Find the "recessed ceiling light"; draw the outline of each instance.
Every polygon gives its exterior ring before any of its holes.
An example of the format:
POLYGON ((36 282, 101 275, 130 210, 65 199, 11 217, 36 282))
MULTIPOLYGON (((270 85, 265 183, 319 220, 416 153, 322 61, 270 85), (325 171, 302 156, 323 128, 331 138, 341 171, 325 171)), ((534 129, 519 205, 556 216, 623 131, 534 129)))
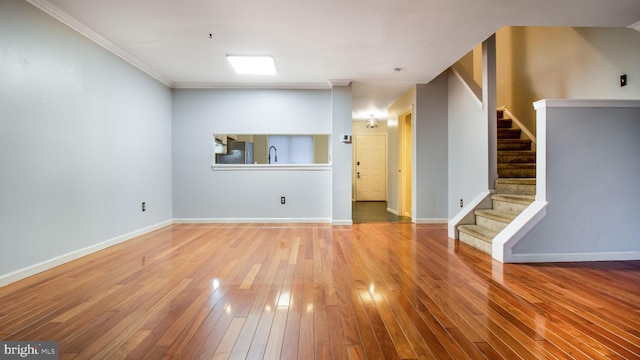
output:
POLYGON ((238 74, 270 75, 276 75, 276 70, 274 60, 272 56, 241 56, 227 55, 228 60, 238 74))

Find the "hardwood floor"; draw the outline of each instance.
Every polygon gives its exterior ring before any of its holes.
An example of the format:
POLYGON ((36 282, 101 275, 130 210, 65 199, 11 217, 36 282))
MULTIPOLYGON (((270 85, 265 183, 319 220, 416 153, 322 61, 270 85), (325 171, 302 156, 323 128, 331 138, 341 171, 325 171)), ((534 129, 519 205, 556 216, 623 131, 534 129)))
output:
POLYGON ((62 359, 163 359, 409 359, 426 358, 449 359, 523 359, 640 358, 640 261, 519 265, 495 263, 488 255, 447 238, 445 226, 390 223, 333 227, 325 225, 173 225, 0 289, 0 340, 58 340, 62 359))

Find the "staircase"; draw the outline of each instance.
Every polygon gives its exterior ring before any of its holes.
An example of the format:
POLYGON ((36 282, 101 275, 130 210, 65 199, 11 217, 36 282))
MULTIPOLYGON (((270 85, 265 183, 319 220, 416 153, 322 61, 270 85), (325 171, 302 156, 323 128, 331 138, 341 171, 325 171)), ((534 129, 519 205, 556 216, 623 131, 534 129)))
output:
POLYGON ((524 137, 520 129, 513 123, 511 119, 505 118, 502 110, 497 111, 497 161, 498 179, 494 182, 496 193, 491 196, 492 204, 492 209, 478 209, 474 211, 475 219, 475 225, 458 225, 459 240, 489 254, 492 254, 492 239, 501 231, 529 205, 534 201, 536 185, 536 153, 531 148, 532 141, 524 137))

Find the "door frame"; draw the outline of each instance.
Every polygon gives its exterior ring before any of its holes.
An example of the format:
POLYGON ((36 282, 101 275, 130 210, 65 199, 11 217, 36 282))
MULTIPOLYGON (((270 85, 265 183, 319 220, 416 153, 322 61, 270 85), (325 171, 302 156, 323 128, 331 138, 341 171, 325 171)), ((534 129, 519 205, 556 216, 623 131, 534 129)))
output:
POLYGON ((399 115, 398 119, 399 135, 399 160, 400 174, 398 184, 398 201, 399 215, 404 216, 413 217, 413 145, 413 108, 411 107, 399 115))

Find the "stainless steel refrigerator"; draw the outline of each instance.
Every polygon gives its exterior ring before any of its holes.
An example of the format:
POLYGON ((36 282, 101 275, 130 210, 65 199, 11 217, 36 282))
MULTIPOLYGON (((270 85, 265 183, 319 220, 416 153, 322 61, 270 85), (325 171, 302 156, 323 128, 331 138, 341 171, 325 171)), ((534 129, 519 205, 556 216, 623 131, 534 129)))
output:
POLYGON ((227 144, 227 154, 216 154, 216 164, 254 164, 253 155, 253 142, 235 141, 229 141, 227 144))

